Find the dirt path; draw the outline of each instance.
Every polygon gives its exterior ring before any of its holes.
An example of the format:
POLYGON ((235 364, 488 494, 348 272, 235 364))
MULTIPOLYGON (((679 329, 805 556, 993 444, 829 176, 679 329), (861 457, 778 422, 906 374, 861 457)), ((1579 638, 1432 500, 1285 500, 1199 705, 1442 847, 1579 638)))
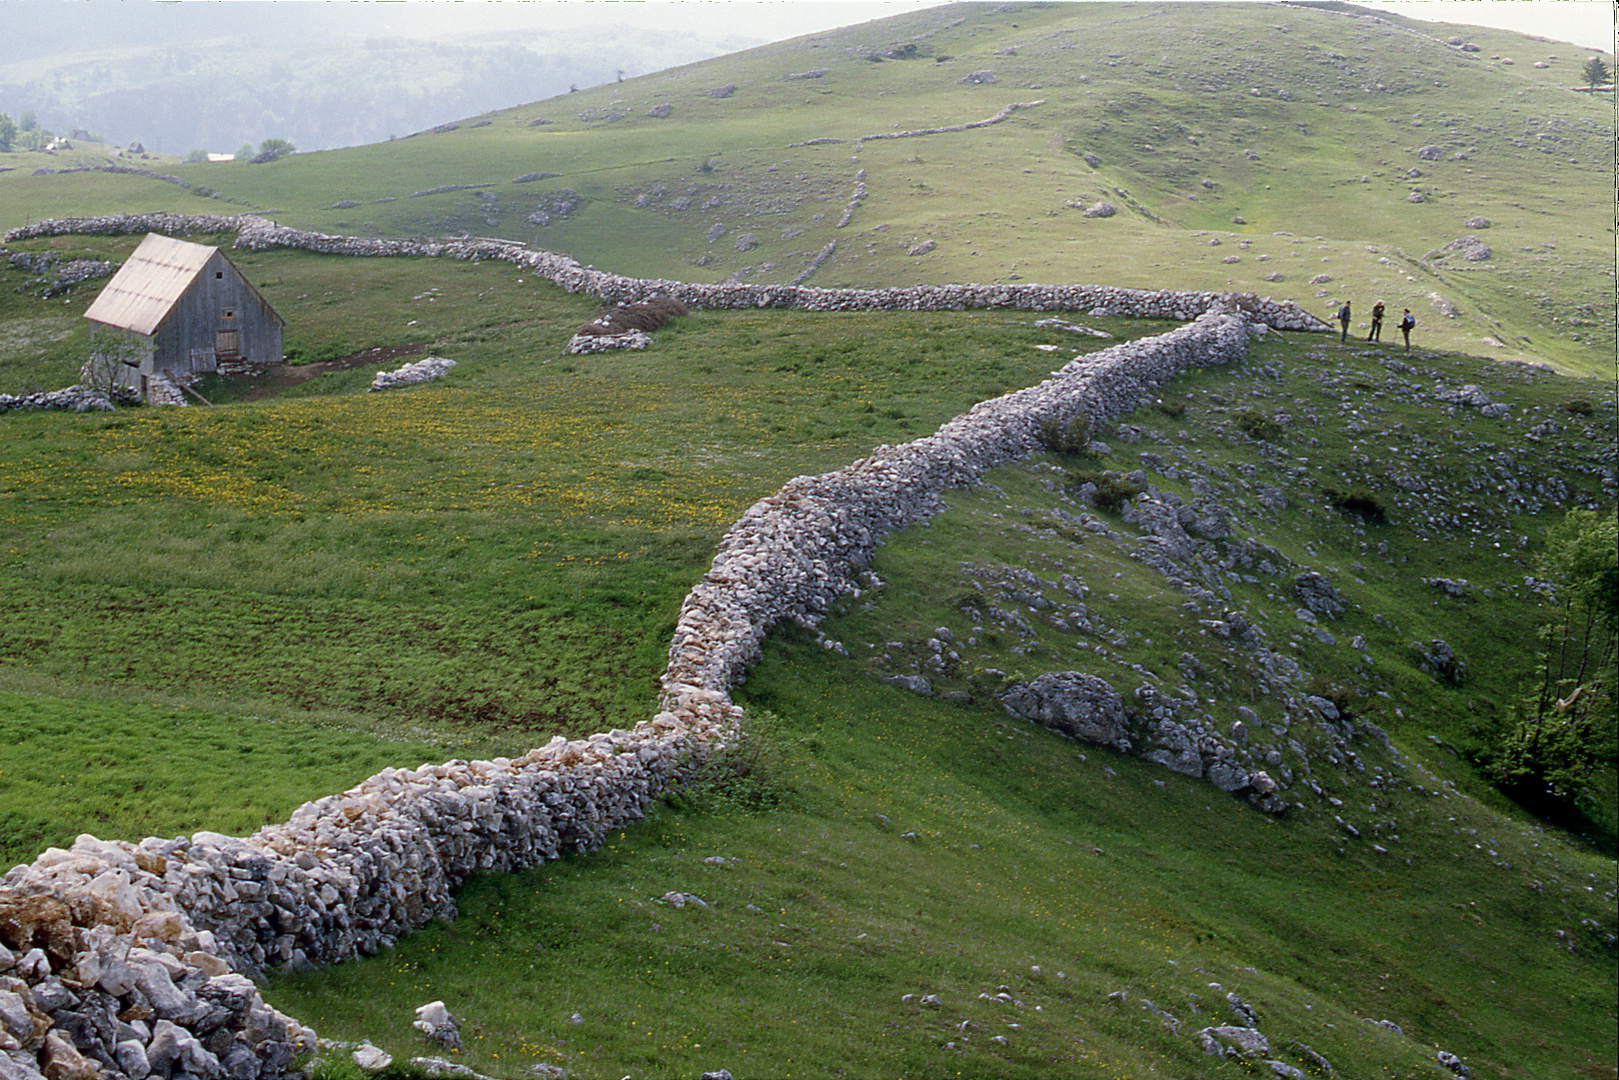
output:
POLYGON ((355 353, 330 361, 301 365, 276 364, 269 367, 262 374, 251 378, 251 389, 237 400, 246 401, 261 400, 275 397, 294 387, 330 371, 342 371, 372 367, 399 366, 393 362, 425 351, 426 343, 410 343, 401 345, 374 348, 355 353))

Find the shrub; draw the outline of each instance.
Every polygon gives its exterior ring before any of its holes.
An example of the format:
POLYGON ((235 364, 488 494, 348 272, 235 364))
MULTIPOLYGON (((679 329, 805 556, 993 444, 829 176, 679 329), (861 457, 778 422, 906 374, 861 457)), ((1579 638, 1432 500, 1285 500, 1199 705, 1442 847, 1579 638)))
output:
POLYGON ((1084 452, 1090 440, 1090 418, 1082 411, 1076 411, 1065 419, 1049 416, 1040 418, 1036 433, 1037 442, 1045 450, 1053 453, 1072 454, 1084 452))
POLYGON ((1586 417, 1593 415, 1595 410, 1591 401, 1584 398, 1572 398, 1565 402, 1562 407, 1564 411, 1572 415, 1586 417))
POLYGON ((1071 488, 1077 490, 1087 484, 1095 485, 1095 492, 1090 499, 1097 509, 1110 513, 1119 513, 1127 501, 1145 490, 1142 485, 1120 474, 1107 470, 1071 474, 1071 488))
POLYGON ((684 783, 665 796, 665 801, 672 806, 710 812, 766 812, 791 804, 795 792, 788 778, 789 771, 783 749, 782 722, 767 710, 751 709, 745 724, 732 740, 703 758, 684 783))
POLYGON ((1261 412, 1246 409, 1234 418, 1237 428, 1255 440, 1271 441, 1280 438, 1283 433, 1283 428, 1277 421, 1261 412))
POLYGON ((1346 492, 1330 488, 1323 489, 1329 504, 1332 508, 1356 515, 1373 524, 1386 524, 1388 519, 1385 510, 1376 497, 1363 488, 1358 487, 1346 492))

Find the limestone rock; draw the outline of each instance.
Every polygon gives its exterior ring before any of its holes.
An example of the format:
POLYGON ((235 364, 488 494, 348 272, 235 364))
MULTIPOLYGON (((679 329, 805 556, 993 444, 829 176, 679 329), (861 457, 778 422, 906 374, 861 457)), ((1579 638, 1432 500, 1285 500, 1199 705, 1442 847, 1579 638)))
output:
POLYGON ((1083 741, 1125 750, 1130 748, 1128 722, 1121 695, 1107 681, 1088 673, 1070 671, 1044 674, 1026 683, 1015 684, 1000 695, 1003 706, 1013 715, 1050 727, 1083 741))
POLYGON ((1308 571, 1297 576, 1293 583, 1294 594, 1307 609, 1315 614, 1334 618, 1342 614, 1345 608, 1344 599, 1326 578, 1317 571, 1308 571))
POLYGON ((1202 1028, 1197 1034, 1205 1053, 1221 1057, 1232 1054, 1250 1058, 1263 1056, 1270 1052, 1269 1040, 1256 1029, 1249 1027, 1227 1026, 1202 1028))

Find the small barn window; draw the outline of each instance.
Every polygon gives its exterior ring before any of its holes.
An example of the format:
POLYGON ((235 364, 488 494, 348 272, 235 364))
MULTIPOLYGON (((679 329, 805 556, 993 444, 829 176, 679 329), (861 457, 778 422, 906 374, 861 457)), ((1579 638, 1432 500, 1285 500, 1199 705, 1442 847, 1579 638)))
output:
POLYGON ((234 309, 223 309, 221 318, 227 320, 236 318, 234 309))
POLYGON ((223 279, 223 271, 216 271, 215 275, 216 279, 223 279))

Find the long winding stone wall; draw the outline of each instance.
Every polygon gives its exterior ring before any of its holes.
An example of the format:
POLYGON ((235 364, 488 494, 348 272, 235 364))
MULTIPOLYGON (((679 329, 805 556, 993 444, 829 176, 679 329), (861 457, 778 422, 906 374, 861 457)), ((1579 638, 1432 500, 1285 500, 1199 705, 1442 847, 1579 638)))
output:
MULTIPOLYGON (((346 792, 303 805, 286 821, 240 839, 199 831, 188 838, 104 841, 88 835, 9 871, 0 885, 0 1064, 6 1080, 194 1077, 269 1080, 284 1076, 314 1033, 265 1004, 247 977, 267 968, 327 964, 378 951, 432 919, 454 916, 454 889, 471 874, 514 870, 599 845, 611 831, 642 817, 654 799, 735 734, 743 717, 728 695, 773 627, 788 619, 816 625, 887 536, 940 510, 942 494, 1035 450, 1042 422, 1064 422, 1080 410, 1097 422, 1128 412, 1163 381, 1197 366, 1238 361, 1245 353, 1252 322, 1243 304, 1225 298, 1185 327, 1075 359, 1039 385, 980 404, 923 439, 878 450, 841 470, 793 480, 749 509, 725 535, 708 572, 682 605, 655 715, 632 729, 552 742, 517 758, 385 770, 346 792)), ((347 253, 502 257, 508 251, 557 267, 563 285, 595 283, 599 274, 562 258, 480 241, 412 243, 320 238, 347 253)), ((244 240, 276 244, 290 237, 267 224, 243 225, 244 240)), ((699 294, 654 286, 689 303, 699 294)), ((744 286, 712 286, 723 297, 744 286)), ((129 231, 158 227, 147 217, 129 231)))
POLYGON ((407 240, 336 236, 282 227, 259 216, 187 216, 168 213, 46 220, 9 231, 6 241, 67 234, 120 235, 153 231, 167 234, 237 232, 236 246, 250 251, 281 247, 337 255, 375 257, 444 257, 475 261, 498 260, 514 263, 570 292, 588 293, 618 305, 661 295, 671 296, 694 308, 785 308, 816 311, 949 310, 996 308, 1037 311, 1078 311, 1189 322, 1223 299, 1233 298, 1250 319, 1280 330, 1330 331, 1332 327, 1289 301, 1278 301, 1248 293, 1129 289, 1090 285, 992 284, 929 285, 870 289, 821 288, 795 284, 690 283, 661 279, 630 278, 583 266, 568 256, 531 249, 517 242, 478 238, 407 240))

